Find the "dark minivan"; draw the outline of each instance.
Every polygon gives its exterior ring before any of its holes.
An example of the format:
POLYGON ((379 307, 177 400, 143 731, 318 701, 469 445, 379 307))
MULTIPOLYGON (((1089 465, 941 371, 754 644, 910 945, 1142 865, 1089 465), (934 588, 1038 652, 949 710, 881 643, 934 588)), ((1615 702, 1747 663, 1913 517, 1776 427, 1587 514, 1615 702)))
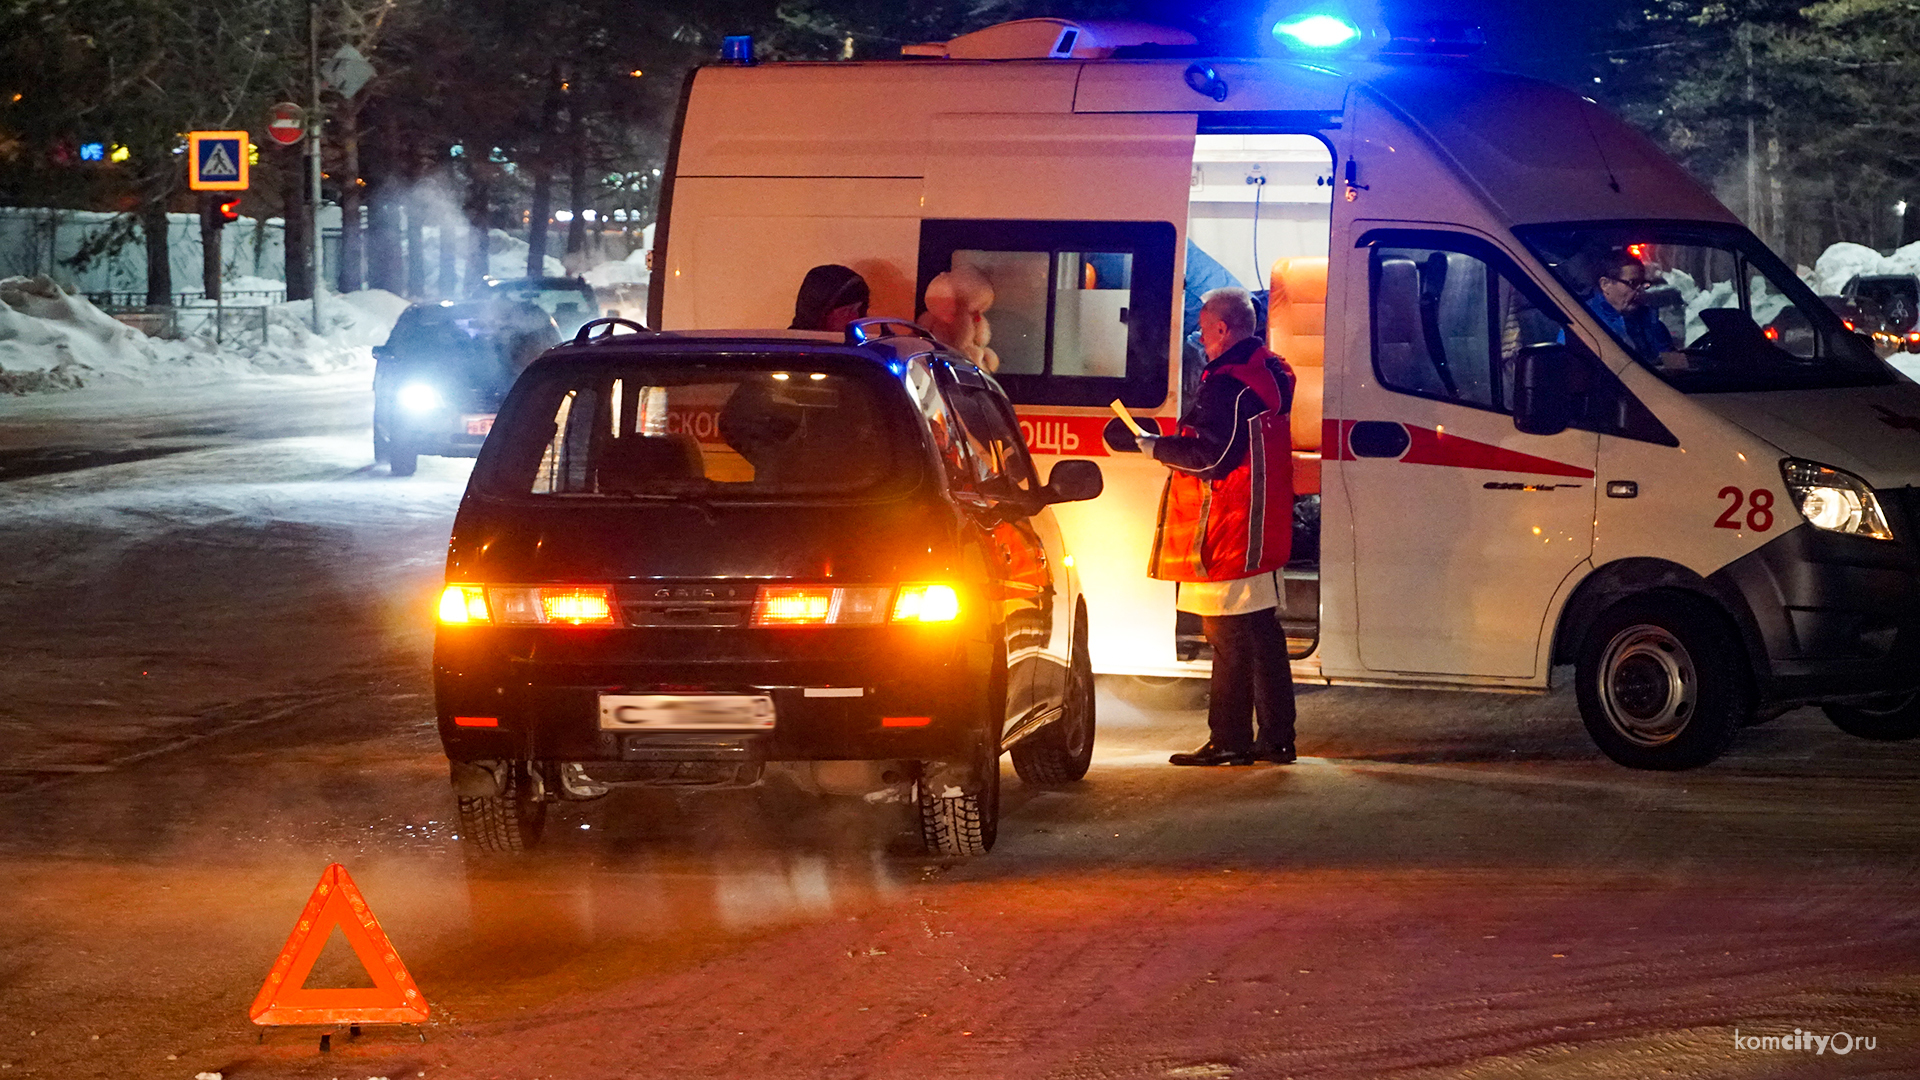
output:
POLYGON ((549 801, 599 797, 614 783, 721 787, 757 784, 771 761, 822 790, 852 794, 912 783, 926 849, 948 855, 984 854, 996 838, 1001 751, 1027 783, 1078 781, 1091 763, 1095 711, 1085 603, 1049 504, 1096 497, 1103 483, 1094 462, 1064 461, 1041 484, 1008 401, 993 377, 908 324, 863 319, 842 338, 777 331, 751 335, 612 334, 614 320, 599 320, 528 367, 502 405, 454 523, 433 663, 438 719, 468 845, 482 851, 519 851, 539 841, 549 801))

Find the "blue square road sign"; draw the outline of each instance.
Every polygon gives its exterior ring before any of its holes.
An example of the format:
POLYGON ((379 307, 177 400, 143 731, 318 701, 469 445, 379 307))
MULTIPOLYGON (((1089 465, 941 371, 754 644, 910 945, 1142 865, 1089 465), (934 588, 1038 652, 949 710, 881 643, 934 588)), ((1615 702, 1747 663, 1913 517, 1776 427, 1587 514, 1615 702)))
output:
POLYGON ((213 191, 235 191, 248 189, 250 137, 246 131, 196 131, 189 133, 189 185, 192 190, 213 191))

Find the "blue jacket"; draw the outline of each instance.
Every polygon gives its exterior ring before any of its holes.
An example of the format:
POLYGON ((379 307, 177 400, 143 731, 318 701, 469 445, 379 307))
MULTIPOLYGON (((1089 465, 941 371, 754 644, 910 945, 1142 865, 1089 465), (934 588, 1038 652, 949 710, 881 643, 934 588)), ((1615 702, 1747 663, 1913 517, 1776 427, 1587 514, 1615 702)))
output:
POLYGON ((1587 307, 1636 359, 1646 364, 1655 364, 1661 354, 1676 349, 1670 332, 1652 308, 1636 307, 1625 313, 1619 312, 1596 290, 1585 301, 1587 307))

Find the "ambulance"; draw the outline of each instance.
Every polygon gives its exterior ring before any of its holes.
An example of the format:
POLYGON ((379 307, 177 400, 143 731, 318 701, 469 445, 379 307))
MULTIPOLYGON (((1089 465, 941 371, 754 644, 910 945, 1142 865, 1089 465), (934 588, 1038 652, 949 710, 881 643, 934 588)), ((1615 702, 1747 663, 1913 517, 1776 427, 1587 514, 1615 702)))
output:
POLYGON ((1605 754, 1631 768, 1680 769, 1711 761, 1744 725, 1816 703, 1847 733, 1884 740, 1920 735, 1920 389, 1894 371, 1700 184, 1629 126, 1574 91, 1473 65, 1471 30, 1432 24, 1401 36, 1323 15, 1274 26, 1277 56, 1215 57, 1182 32, 1132 24, 1033 19, 999 25, 880 62, 717 64, 693 72, 685 88, 659 211, 649 325, 666 330, 785 324, 808 267, 840 262, 867 277, 875 316, 920 317, 935 278, 975 282, 971 317, 1041 466, 1082 457, 1102 466, 1106 494, 1058 511, 1090 608, 1094 670, 1144 677, 1205 675, 1204 641, 1175 614, 1176 586, 1145 575, 1165 468, 1105 442, 1111 402, 1171 432, 1199 372, 1188 336, 1200 291, 1237 283, 1264 299, 1269 342, 1299 377, 1291 415, 1297 537, 1282 610, 1299 682, 1542 693, 1570 676, 1586 727, 1605 754))

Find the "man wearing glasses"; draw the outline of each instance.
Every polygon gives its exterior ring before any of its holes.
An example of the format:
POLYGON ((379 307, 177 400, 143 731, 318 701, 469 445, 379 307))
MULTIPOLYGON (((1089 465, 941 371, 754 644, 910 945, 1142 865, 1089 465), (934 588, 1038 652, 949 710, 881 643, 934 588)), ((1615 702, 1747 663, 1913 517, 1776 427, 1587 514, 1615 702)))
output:
POLYGON ((1586 300, 1587 306, 1638 361, 1657 369, 1684 369, 1687 365, 1685 355, 1677 350, 1670 332, 1654 310, 1642 303, 1643 292, 1651 285, 1645 263, 1630 253, 1618 250, 1605 256, 1600 260, 1595 293, 1586 300))

